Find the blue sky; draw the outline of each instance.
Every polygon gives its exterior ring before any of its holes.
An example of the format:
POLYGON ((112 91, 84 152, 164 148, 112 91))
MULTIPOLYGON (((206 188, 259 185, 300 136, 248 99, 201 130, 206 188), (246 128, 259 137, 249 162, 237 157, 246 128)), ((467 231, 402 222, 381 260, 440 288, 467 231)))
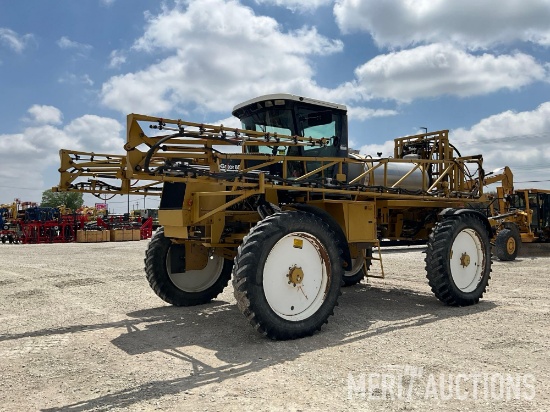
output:
MULTIPOLYGON (((0 0, 0 84, 2 88, 0 118, 0 203, 9 203, 15 198, 39 202, 42 191, 56 184, 59 148, 121 153, 125 130, 125 114, 133 112, 204 122, 229 123, 233 105, 263 93, 287 92, 348 105, 351 142, 364 153, 391 153, 392 138, 417 132, 423 126, 430 130, 451 129, 451 139, 463 154, 483 154, 487 171, 508 165, 514 172, 517 187, 550 188, 550 0, 480 0, 445 1, 413 0, 232 0, 169 1, 135 0, 58 0, 53 2, 0 0)), ((125 208, 125 199, 117 197, 110 202, 113 209, 125 208)))

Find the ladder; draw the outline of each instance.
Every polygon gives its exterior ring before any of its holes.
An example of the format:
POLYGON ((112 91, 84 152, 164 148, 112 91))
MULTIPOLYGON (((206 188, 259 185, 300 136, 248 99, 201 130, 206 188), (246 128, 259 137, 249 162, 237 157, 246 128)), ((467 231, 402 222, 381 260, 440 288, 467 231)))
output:
POLYGON ((377 240, 373 247, 373 251, 375 247, 378 253, 378 257, 374 257, 374 250, 370 257, 366 256, 366 250, 362 251, 364 259, 363 260, 364 270, 367 278, 377 278, 384 279, 385 277, 383 265, 381 251, 380 242, 381 241, 377 240), (371 269, 373 261, 377 261, 380 263, 381 275, 376 275, 370 274, 370 271, 368 270, 367 261, 370 261, 371 265, 370 264, 371 269))

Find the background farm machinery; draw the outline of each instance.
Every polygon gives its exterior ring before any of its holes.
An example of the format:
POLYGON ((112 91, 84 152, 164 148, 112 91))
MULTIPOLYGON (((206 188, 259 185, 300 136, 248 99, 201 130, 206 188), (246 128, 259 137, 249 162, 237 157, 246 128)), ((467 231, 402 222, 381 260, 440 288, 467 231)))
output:
POLYGON ((20 209, 18 203, 14 203, 8 207, 0 207, 0 236, 2 243, 61 243, 70 242, 74 238, 75 222, 73 216, 66 215, 62 215, 59 209, 55 208, 33 206, 20 209))
POLYGON ((496 256, 501 260, 509 261, 515 259, 521 248, 522 243, 545 242, 550 242, 550 191, 539 189, 514 189, 513 182, 513 173, 507 166, 487 175, 484 180, 485 185, 500 183, 496 190, 496 195, 487 207, 487 214, 493 230, 493 238, 496 256))
POLYGON ((144 219, 139 216, 135 217, 128 214, 122 215, 97 215, 92 207, 73 212, 63 207, 58 208, 33 206, 19 209, 19 204, 14 202, 12 205, 0 205, 0 239, 2 243, 21 243, 25 244, 38 243, 68 243, 77 241, 77 231, 100 230, 117 230, 121 229, 132 230, 140 230, 140 239, 147 239, 152 236, 153 226, 153 218, 144 219))

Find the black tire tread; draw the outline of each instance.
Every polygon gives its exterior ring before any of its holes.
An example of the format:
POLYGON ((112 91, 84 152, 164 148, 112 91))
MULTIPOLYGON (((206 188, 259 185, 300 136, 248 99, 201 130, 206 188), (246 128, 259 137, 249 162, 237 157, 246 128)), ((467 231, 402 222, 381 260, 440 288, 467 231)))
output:
POLYGON ((203 291, 191 293, 182 291, 173 284, 166 271, 166 257, 171 241, 164 236, 164 230, 161 226, 155 233, 149 243, 144 261, 146 277, 152 290, 164 301, 175 306, 193 306, 207 303, 219 295, 228 284, 231 277, 232 269, 232 261, 226 259, 220 276, 216 282, 211 286, 203 291))
POLYGON ((498 232, 495 241, 495 253, 498 259, 502 261, 512 261, 516 258, 520 248, 521 244, 521 236, 518 229, 514 226, 512 227, 506 227, 498 232), (516 249, 512 254, 508 253, 507 248, 507 242, 510 237, 513 237, 516 243, 516 249))
MULTIPOLYGON (((322 325, 328 323, 328 318, 334 314, 334 307, 338 305, 337 299, 341 292, 339 286, 335 302, 328 315, 319 322, 299 328, 282 329, 270 324, 263 315, 261 306, 257 304, 255 299, 252 303, 249 295, 254 293, 251 289, 258 286, 251 279, 258 266, 258 257, 266 240, 271 238, 284 228, 285 219, 295 219, 305 215, 312 217, 319 223, 330 236, 335 237, 328 225, 320 219, 309 213, 300 211, 284 211, 276 213, 257 223, 243 240, 242 244, 239 246, 233 269, 233 279, 234 295, 239 309, 257 332, 272 339, 286 340, 299 338, 313 335, 316 331, 321 330, 322 325)), ((332 265, 332 276, 342 277, 343 271, 341 262, 336 262, 332 265)), ((337 256, 341 257, 341 251, 337 250, 337 256)), ((306 323, 308 319, 300 323, 306 323)))
POLYGON ((489 282, 491 269, 490 270, 491 259, 489 240, 487 236, 485 248, 486 252, 486 258, 490 263, 487 278, 481 282, 483 285, 482 290, 478 291, 470 297, 461 296, 456 293, 449 274, 446 269, 447 264, 444 260, 447 254, 445 251, 454 238, 457 227, 468 219, 472 219, 478 223, 480 228, 484 226, 482 221, 474 215, 462 214, 464 215, 453 216, 438 222, 429 236, 425 260, 426 264, 426 275, 430 287, 435 296, 442 302, 450 306, 466 306, 477 304, 485 292, 489 282))

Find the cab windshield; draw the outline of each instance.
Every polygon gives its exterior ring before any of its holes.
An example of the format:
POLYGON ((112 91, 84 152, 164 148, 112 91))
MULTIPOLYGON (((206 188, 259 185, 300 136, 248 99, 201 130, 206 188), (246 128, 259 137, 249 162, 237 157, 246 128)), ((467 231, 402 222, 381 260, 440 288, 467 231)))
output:
MULTIPOLYGON (((321 138, 325 138, 329 140, 329 145, 332 145, 333 139, 337 134, 337 126, 335 117, 331 110, 320 111, 304 107, 299 107, 297 111, 297 124, 295 124, 293 110, 285 108, 265 108, 260 110, 241 119, 243 129, 288 135, 298 135, 304 137, 321 138)), ((271 154, 277 153, 277 148, 270 146, 249 146, 247 151, 271 154)), ((303 150, 307 151, 316 147, 314 146, 306 146, 303 150)), ((295 155, 299 153, 291 153, 295 155)))
MULTIPOLYGON (((333 144, 333 139, 336 135, 336 121, 332 111, 328 110, 320 111, 317 109, 313 109, 305 107, 299 107, 298 112, 299 134, 304 137, 311 137, 317 139, 324 138, 329 140, 329 145, 333 144)), ((312 148, 305 146, 306 151, 312 148)))
MULTIPOLYGON (((293 113, 291 109, 271 109, 269 110, 262 110, 241 119, 242 125, 244 129, 249 130, 281 134, 286 135, 294 135, 295 127, 293 117, 293 113)), ((248 146, 247 149, 251 152, 257 152, 269 154, 274 154, 277 149, 272 146, 248 146)))

